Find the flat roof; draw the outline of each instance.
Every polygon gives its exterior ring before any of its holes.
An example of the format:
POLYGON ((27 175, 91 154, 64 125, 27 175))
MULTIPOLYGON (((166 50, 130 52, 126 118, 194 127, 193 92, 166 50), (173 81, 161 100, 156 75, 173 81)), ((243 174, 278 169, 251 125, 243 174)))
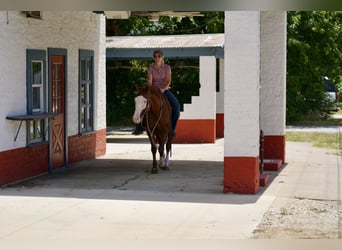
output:
POLYGON ((143 36, 123 36, 107 37, 106 42, 106 48, 188 48, 211 47, 224 47, 224 34, 190 34, 188 35, 165 35, 143 36))
POLYGON ((154 49, 162 49, 165 56, 169 58, 176 57, 197 57, 203 55, 212 55, 218 57, 223 57, 224 39, 224 34, 218 33, 216 34, 198 34, 176 35, 164 35, 142 36, 121 36, 107 37, 106 42, 107 58, 113 58, 117 59, 122 58, 150 58, 154 49))

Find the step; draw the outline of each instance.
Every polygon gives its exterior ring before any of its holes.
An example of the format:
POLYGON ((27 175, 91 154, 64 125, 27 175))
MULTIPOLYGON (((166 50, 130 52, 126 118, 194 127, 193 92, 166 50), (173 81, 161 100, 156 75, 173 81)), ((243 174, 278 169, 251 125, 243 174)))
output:
POLYGON ((261 173, 260 176, 259 181, 259 185, 261 186, 265 186, 267 185, 269 181, 270 175, 266 173, 261 173))
POLYGON ((280 169, 282 166, 282 160, 276 159, 264 159, 263 162, 264 166, 264 170, 272 171, 276 171, 280 169))

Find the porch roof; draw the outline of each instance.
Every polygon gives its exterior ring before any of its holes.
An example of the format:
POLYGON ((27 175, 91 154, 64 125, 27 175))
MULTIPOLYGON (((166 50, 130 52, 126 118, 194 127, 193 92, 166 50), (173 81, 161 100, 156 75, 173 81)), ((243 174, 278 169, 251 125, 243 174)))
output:
POLYGON ((215 56, 218 58, 223 58, 224 52, 224 34, 190 34, 188 35, 165 35, 143 36, 123 36, 107 37, 106 42, 106 53, 107 59, 150 59, 154 49, 162 49, 166 58, 176 58, 178 57, 187 58, 203 56, 215 56))

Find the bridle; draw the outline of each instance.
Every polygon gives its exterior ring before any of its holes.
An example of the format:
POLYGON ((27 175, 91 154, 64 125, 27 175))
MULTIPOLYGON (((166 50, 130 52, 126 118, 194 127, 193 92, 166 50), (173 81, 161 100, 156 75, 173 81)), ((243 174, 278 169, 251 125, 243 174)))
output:
POLYGON ((155 131, 162 116, 163 112, 163 107, 165 100, 163 100, 163 94, 160 95, 160 109, 158 118, 153 126, 152 131, 149 122, 148 116, 151 109, 151 101, 150 94, 148 94, 147 98, 147 102, 146 107, 142 116, 141 121, 141 123, 146 116, 146 129, 150 137, 152 145, 156 148, 158 148, 156 141, 155 143, 154 135, 155 131))

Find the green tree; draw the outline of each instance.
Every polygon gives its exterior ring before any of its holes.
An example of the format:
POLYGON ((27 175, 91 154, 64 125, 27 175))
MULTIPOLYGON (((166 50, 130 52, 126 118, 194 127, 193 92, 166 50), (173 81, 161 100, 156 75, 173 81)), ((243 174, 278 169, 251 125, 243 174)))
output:
POLYGON ((342 11, 336 11, 331 12, 325 11, 312 11, 308 12, 302 11, 291 11, 287 13, 288 30, 287 45, 287 122, 298 121, 302 116, 311 112, 320 111, 322 101, 324 97, 322 77, 327 76, 334 82, 338 89, 341 89, 342 71, 342 11))
MULTIPOLYGON (((134 110, 135 84, 142 85, 146 83, 147 69, 152 62, 151 60, 124 60, 120 61, 107 61, 107 122, 108 126, 117 125, 128 125, 132 124, 131 117, 134 110)), ((107 36, 138 35, 158 35, 216 33, 224 33, 224 12, 207 12, 202 16, 197 16, 181 18, 161 16, 158 22, 150 22, 147 17, 133 16, 125 20, 107 20, 106 30, 107 36)), ((172 68, 172 91, 178 99, 181 105, 181 109, 183 109, 183 104, 191 102, 191 96, 195 96, 199 94, 199 59, 170 59, 166 58, 166 63, 170 64, 172 68)))

